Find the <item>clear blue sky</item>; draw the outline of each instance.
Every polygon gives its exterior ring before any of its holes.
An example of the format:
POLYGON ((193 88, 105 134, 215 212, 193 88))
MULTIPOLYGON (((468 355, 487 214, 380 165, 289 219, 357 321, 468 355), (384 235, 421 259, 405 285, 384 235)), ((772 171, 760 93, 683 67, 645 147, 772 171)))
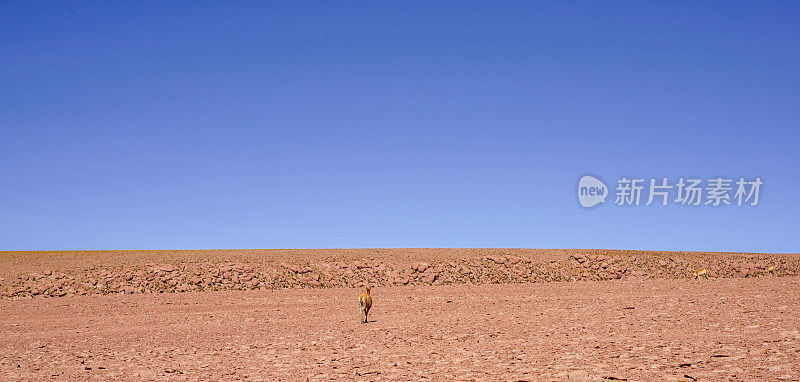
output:
POLYGON ((527 247, 800 252, 800 2, 310 2, 6 2, 0 8, 0 250, 98 249, 406 247, 527 247), (577 180, 590 173, 613 185, 619 177, 762 177, 761 203, 754 207, 614 206, 612 194, 606 203, 586 210, 577 203, 577 180))

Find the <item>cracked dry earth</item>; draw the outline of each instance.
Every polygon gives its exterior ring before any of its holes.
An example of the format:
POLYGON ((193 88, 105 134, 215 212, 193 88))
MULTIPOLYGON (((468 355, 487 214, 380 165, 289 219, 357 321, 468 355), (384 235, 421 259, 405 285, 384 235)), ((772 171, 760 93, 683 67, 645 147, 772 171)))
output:
POLYGON ((348 288, 202 292, 163 294, 69 296, 65 298, 0 300, 0 380, 331 380, 679 380, 800 380, 800 277, 775 278, 688 280, 623 280, 527 284, 461 285, 374 288, 371 323, 358 324, 357 289, 348 288))

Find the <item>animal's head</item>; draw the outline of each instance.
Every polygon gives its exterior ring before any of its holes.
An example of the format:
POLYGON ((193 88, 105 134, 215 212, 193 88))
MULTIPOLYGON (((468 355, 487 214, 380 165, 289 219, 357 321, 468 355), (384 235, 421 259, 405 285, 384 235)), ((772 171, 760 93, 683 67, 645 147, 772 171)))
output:
POLYGON ((370 295, 368 294, 370 294, 370 290, 371 290, 370 286, 366 286, 366 294, 370 295))

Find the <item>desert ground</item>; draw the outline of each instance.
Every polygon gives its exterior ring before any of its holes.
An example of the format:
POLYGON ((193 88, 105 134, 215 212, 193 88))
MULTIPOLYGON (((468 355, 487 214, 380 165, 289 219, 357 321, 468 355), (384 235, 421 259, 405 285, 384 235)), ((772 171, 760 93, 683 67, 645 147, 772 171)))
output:
POLYGON ((0 313, 0 380, 554 380, 642 380, 800 380, 800 281, 797 254, 756 254, 562 250, 394 250, 215 251, 30 252, 0 252, 0 313), (373 306, 368 324, 360 324, 357 297, 365 283, 372 285, 373 306), (709 267, 711 279, 687 280, 690 269, 709 267), (776 272, 765 270, 776 263, 776 272))

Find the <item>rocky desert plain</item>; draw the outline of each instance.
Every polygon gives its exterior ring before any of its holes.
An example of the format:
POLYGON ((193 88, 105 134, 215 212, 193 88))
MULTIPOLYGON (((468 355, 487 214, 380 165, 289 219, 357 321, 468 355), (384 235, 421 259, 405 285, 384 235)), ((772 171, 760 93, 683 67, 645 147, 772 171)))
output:
POLYGON ((273 380, 610 381, 800 380, 800 254, 711 253, 562 249, 292 249, 283 250, 217 250, 0 252, 0 380, 273 380), (373 305, 368 323, 360 323, 357 298, 366 284, 372 287, 373 305), (687 279, 698 268, 709 268, 710 279, 687 279))

